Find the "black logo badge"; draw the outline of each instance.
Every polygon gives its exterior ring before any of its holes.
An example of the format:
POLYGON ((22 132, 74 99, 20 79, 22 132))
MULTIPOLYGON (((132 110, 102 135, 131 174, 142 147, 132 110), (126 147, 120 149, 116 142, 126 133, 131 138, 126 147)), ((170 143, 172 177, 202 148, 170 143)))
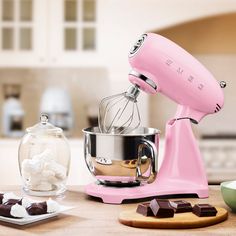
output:
POLYGON ((132 48, 131 49, 129 53, 129 57, 132 57, 139 49, 142 45, 144 41, 147 36, 147 34, 143 34, 136 42, 132 48))

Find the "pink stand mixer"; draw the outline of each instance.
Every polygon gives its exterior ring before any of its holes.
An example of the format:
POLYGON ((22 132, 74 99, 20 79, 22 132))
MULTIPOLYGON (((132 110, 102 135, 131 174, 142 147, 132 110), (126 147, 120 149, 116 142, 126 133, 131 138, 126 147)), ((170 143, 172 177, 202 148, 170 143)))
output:
MULTIPOLYGON (((131 128, 135 112, 139 115, 136 111, 136 99, 140 90, 150 94, 154 94, 161 93, 177 103, 178 107, 177 111, 174 117, 168 121, 166 125, 164 158, 160 169, 153 182, 130 187, 117 187, 94 183, 86 186, 86 194, 100 198, 106 203, 118 204, 127 199, 133 199, 144 198, 154 196, 180 194, 196 194, 200 198, 204 198, 208 197, 208 184, 203 162, 197 142, 193 134, 191 126, 191 122, 196 124, 200 122, 202 118, 208 114, 213 114, 219 111, 223 107, 224 101, 223 89, 227 84, 222 80, 219 84, 207 69, 191 55, 183 49, 171 41, 159 35, 151 33, 147 33, 142 35, 132 48, 129 54, 129 62, 132 68, 128 78, 133 85, 127 92, 123 94, 126 99, 132 100, 134 105, 128 109, 132 115, 125 121, 121 122, 121 128, 113 124, 117 117, 123 115, 124 111, 119 109, 112 121, 108 126, 104 125, 105 114, 99 126, 103 126, 102 131, 110 132, 115 126, 115 135, 119 135, 123 133, 131 133, 138 127, 140 122, 138 122, 131 128)), ((113 103, 106 106, 108 110, 117 103, 113 103)), ((136 169, 136 178, 140 175, 136 169)), ((104 160, 108 163, 108 159, 104 160)))

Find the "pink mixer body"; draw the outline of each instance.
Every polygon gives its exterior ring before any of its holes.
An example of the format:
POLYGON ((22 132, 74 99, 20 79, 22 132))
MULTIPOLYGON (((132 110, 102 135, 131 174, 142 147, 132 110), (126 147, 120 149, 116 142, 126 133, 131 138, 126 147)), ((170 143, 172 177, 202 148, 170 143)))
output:
POLYGON ((177 115, 180 117, 188 117, 198 122, 207 114, 218 112, 222 108, 224 101, 224 97, 222 89, 211 73, 196 59, 192 55, 176 44, 163 36, 151 33, 148 33, 141 36, 129 53, 129 61, 133 71, 142 75, 144 79, 140 78, 134 74, 130 73, 129 78, 132 84, 137 84, 143 90, 148 93, 154 94, 160 92, 182 106, 182 108, 178 110, 177 115))
POLYGON ((208 183, 205 168, 197 142, 192 132, 191 121, 198 123, 205 115, 217 112, 223 107, 224 101, 224 95, 222 89, 225 85, 225 82, 219 84, 208 70, 190 54, 173 42, 159 35, 151 33, 148 33, 141 36, 129 53, 129 60, 132 70, 129 75, 129 80, 134 84, 144 91, 151 94, 161 93, 177 103, 178 107, 177 111, 174 117, 167 122, 165 136, 165 148, 163 160, 160 169, 154 182, 150 184, 143 184, 139 187, 127 188, 118 188, 106 187, 95 184, 87 185, 86 192, 90 195, 102 198, 104 202, 111 203, 120 203, 125 199, 143 198, 153 196, 176 194, 196 194, 201 198, 208 197, 208 183))

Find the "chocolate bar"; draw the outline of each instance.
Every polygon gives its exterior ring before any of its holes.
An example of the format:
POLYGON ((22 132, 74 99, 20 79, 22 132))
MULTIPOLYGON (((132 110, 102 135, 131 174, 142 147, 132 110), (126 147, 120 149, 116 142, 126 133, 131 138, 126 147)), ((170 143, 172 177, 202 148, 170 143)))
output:
POLYGON ((22 205, 22 199, 8 199, 7 201, 2 204, 7 205, 13 205, 17 204, 22 205))
POLYGON ((192 212, 192 205, 188 202, 184 200, 178 200, 174 201, 170 201, 171 208, 172 207, 175 211, 175 213, 181 213, 188 212, 192 212))
POLYGON ((2 204, 2 201, 4 197, 4 194, 2 193, 0 193, 0 204, 2 204))
POLYGON ((29 215, 39 215, 49 213, 57 212, 60 208, 59 204, 57 202, 50 199, 48 200, 43 202, 33 203, 29 205, 26 209, 29 215))
POLYGON ((29 215, 37 215, 46 214, 47 212, 47 203, 45 202, 42 202, 38 203, 33 203, 28 207, 26 209, 29 215))
POLYGON ((0 207, 0 215, 3 216, 11 218, 16 218, 11 215, 11 207, 13 206, 9 205, 5 205, 1 204, 0 207))
POLYGON ((10 218, 22 218, 27 216, 27 213, 24 207, 18 204, 12 205, 7 205, 1 204, 0 207, 0 216, 2 216, 10 218))
POLYGON ((131 165, 132 163, 133 165, 137 163, 137 159, 135 159, 131 161, 131 165))
POLYGON ((195 204, 193 208, 193 213, 198 216, 201 217, 216 216, 217 212, 216 208, 209 204, 195 204))
POLYGON ((136 212, 145 216, 154 216, 154 215, 151 208, 150 207, 149 203, 141 203, 143 204, 139 204, 137 208, 136 212))
POLYGON ((174 216, 174 210, 171 206, 169 200, 161 199, 153 199, 150 203, 150 208, 151 208, 154 215, 155 216, 159 218, 163 218, 172 217, 174 216))

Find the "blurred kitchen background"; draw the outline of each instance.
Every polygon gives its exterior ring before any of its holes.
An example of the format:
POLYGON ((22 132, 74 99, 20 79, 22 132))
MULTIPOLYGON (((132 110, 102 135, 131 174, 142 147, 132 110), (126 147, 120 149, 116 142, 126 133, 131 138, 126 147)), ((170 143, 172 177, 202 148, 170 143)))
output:
MULTIPOLYGON (((97 110, 100 99, 114 93, 123 92, 129 85, 127 76, 130 69, 127 56, 130 48, 139 36, 145 32, 154 32, 167 37, 176 42, 199 59, 213 74, 218 81, 223 80, 227 82, 227 86, 225 90, 225 105, 223 110, 215 115, 206 117, 198 126, 194 125, 194 130, 204 158, 210 183, 217 183, 229 179, 236 179, 236 127, 235 123, 236 109, 236 81, 235 77, 236 57, 236 1, 232 0, 164 0, 128 0, 124 1, 118 0, 0 0, 0 110, 1 114, 0 127, 1 131, 0 150, 1 165, 0 170, 1 179, 8 178, 10 184, 18 184, 19 180, 17 161, 17 149, 25 128, 33 125, 39 121, 40 113, 48 113, 51 123, 63 128, 70 142, 72 153, 72 167, 69 179, 69 184, 79 184, 88 182, 93 179, 87 172, 83 159, 83 151, 82 128, 97 125, 97 110), (14 174, 9 178, 9 167, 14 174)), ((151 96, 143 93, 139 98, 139 106, 141 111, 142 125, 156 127, 162 131, 162 139, 165 132, 165 122, 175 114, 176 104, 161 95, 151 96)), ((160 153, 163 154, 163 139, 161 143, 160 153)))

